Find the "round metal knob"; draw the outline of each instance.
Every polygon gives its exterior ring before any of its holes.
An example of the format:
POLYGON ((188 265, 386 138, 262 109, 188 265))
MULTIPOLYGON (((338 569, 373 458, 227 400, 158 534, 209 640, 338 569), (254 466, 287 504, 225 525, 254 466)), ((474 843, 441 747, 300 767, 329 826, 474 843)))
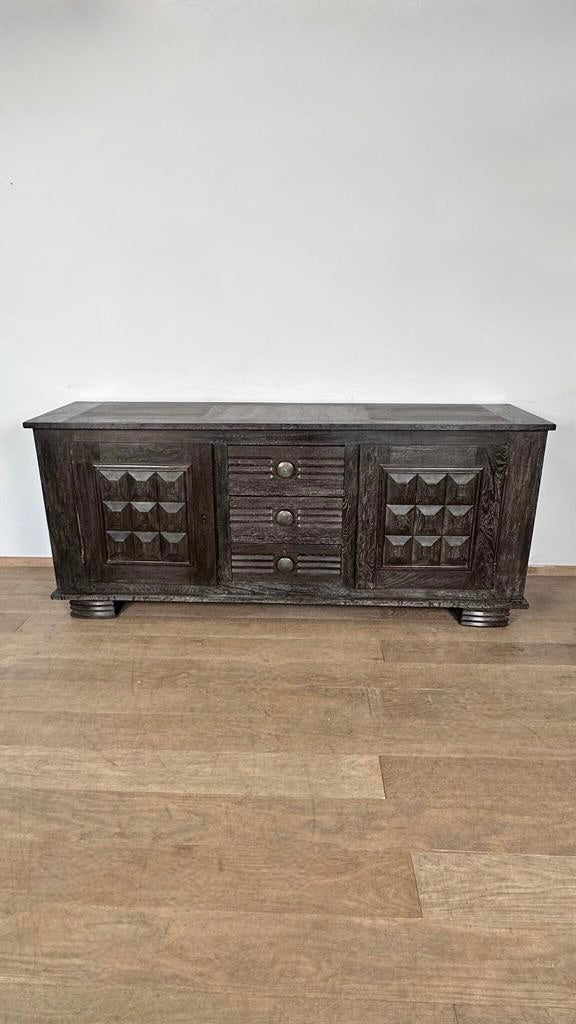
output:
POLYGON ((294 563, 292 559, 288 557, 282 557, 277 560, 276 564, 276 568, 281 572, 286 573, 293 571, 294 567, 294 563))
POLYGON ((283 509, 276 512, 275 519, 276 523, 282 526, 290 526, 294 521, 294 517, 291 511, 283 509))
POLYGON ((293 476, 295 471, 294 465, 290 462, 286 461, 281 461, 276 466, 276 473, 279 477, 284 478, 289 478, 293 476))

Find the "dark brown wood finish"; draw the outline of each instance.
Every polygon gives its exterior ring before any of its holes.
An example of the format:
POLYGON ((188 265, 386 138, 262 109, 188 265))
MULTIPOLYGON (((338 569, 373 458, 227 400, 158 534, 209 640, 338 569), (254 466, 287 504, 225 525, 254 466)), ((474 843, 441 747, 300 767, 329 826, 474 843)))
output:
POLYGON ((24 425, 30 427, 106 429, 144 429, 231 428, 243 431, 277 429, 302 430, 315 428, 377 428, 397 430, 554 430, 555 424, 511 405, 445 404, 368 404, 322 403, 200 403, 164 402, 92 403, 76 402, 26 421, 24 425))
POLYGON ((55 597, 70 600, 73 616, 112 617, 124 601, 181 601, 444 606, 458 608, 463 625, 506 625, 509 607, 525 607, 523 592, 547 431, 555 425, 511 406, 281 405, 154 403, 76 403, 25 423, 34 429, 58 586, 55 597))
POLYGON ((443 444, 362 448, 360 478, 361 491, 359 585, 368 589, 426 587, 442 587, 460 589, 490 589, 494 573, 498 541, 499 521, 507 467, 508 447, 501 444, 477 447, 443 444))
POLYGON ((86 567, 91 578, 103 582, 216 583, 214 511, 211 446, 204 444, 150 444, 146 442, 123 444, 108 442, 105 435, 100 434, 89 440, 75 441, 70 449, 73 466, 77 509, 86 567))

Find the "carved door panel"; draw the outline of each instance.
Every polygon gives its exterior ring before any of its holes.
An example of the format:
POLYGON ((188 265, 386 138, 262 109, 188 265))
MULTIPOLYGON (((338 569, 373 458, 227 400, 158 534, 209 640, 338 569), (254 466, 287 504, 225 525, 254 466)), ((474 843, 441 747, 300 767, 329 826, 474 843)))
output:
POLYGON ((366 589, 485 589, 492 585, 498 546, 499 523, 506 473, 508 449, 506 444, 480 446, 440 443, 431 445, 400 445, 366 446, 361 449, 358 542, 357 586, 366 589))
POLYGON ((85 563, 90 577, 99 582, 130 582, 207 584, 216 582, 215 539, 212 469, 212 450, 210 444, 132 444, 97 440, 74 443, 72 451, 76 503, 85 563))

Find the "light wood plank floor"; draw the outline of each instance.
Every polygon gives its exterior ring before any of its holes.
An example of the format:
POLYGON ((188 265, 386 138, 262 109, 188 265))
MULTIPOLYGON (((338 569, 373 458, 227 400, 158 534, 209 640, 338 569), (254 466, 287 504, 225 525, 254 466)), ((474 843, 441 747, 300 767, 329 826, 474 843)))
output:
POLYGON ((508 630, 464 630, 447 611, 134 604, 115 621, 70 620, 67 605, 49 601, 51 574, 47 568, 6 567, 0 570, 0 1024, 576 1024, 576 578, 535 576, 528 583, 529 611, 514 613, 508 630))

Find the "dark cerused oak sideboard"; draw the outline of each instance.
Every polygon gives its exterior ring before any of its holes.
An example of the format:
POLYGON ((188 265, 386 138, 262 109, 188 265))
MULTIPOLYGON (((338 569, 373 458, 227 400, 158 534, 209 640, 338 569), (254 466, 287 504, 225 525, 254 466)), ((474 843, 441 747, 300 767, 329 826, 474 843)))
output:
POLYGON ((57 582, 56 598, 69 600, 74 617, 112 617, 126 601, 268 602, 452 607, 463 625, 505 626, 511 608, 525 607, 524 586, 547 432, 554 424, 509 405, 319 405, 176 403, 89 403, 77 402, 24 423, 34 430, 57 582))

